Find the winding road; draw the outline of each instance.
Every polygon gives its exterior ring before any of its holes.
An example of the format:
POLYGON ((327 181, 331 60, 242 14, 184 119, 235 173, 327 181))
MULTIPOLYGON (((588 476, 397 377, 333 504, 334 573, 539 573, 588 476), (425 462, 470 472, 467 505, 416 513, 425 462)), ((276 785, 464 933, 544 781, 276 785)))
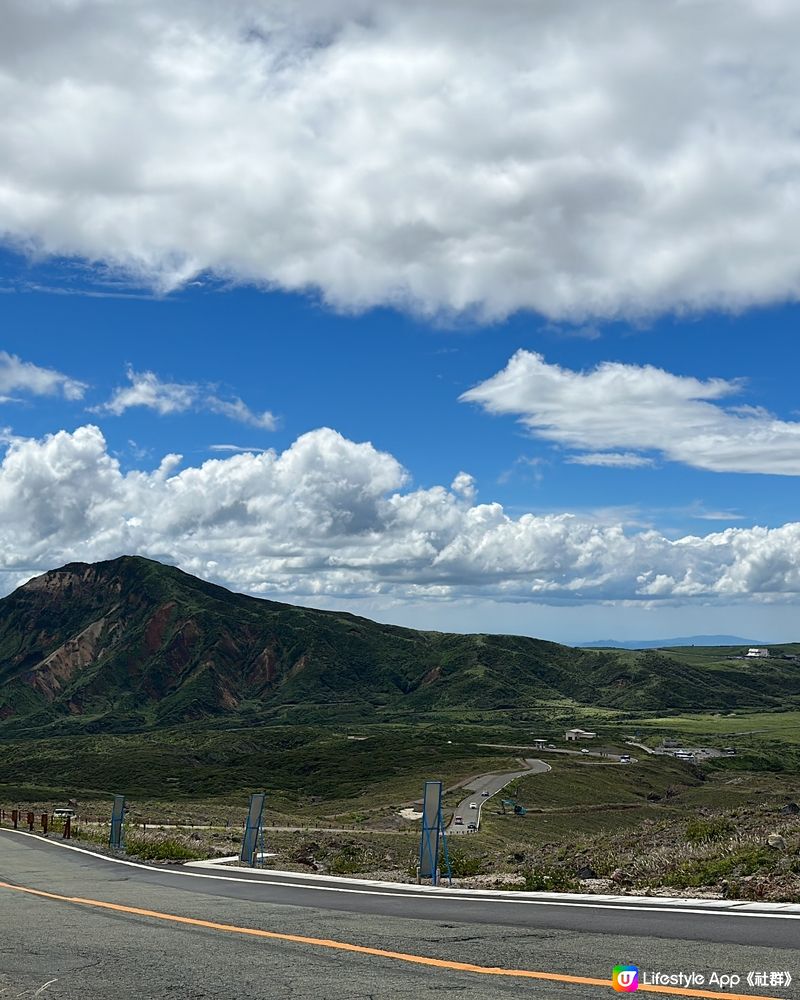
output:
POLYGON ((448 835, 470 833, 469 824, 475 822, 476 830, 480 828, 481 808, 492 797, 516 778, 549 771, 552 767, 541 760, 528 758, 525 762, 525 769, 511 772, 490 773, 479 776, 463 784, 469 793, 455 808, 451 822, 446 831, 448 835), (456 816, 462 819, 462 824, 456 824, 456 816), (471 808, 474 802, 476 808, 471 808))
POLYGON ((463 997, 473 999, 535 997, 547 1000, 611 997, 611 968, 618 964, 639 965, 642 976, 692 971, 707 978, 705 986, 688 990, 651 986, 646 991, 664 996, 797 998, 796 989, 738 987, 730 991, 707 985, 711 973, 745 975, 752 970, 800 972, 800 907, 698 900, 687 901, 471 891, 377 883, 242 869, 209 872, 179 867, 159 868, 111 859, 32 835, 4 830, 0 832, 0 995, 51 1000, 141 998, 312 998, 319 1000, 463 997))

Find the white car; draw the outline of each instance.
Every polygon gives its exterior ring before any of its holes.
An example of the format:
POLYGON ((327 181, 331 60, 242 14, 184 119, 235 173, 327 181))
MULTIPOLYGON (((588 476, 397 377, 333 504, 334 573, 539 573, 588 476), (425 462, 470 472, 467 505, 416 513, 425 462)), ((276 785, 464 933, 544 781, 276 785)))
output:
POLYGON ((469 804, 469 808, 472 809, 477 809, 477 804, 476 802, 472 802, 469 804))
POLYGON ((456 816, 454 819, 454 824, 457 825, 463 825, 463 818, 460 816, 456 816))
POLYGON ((490 796, 490 792, 488 790, 484 790, 481 794, 482 797, 488 797, 490 796))
POLYGON ((580 753, 583 754, 589 754, 590 751, 589 750, 585 748, 581 748, 580 753))

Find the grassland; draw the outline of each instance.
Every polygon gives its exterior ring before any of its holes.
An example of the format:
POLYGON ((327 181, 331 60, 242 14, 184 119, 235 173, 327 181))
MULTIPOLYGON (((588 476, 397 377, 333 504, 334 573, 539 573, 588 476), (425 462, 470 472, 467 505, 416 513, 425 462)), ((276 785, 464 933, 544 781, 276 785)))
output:
POLYGON ((629 725, 649 730, 656 729, 660 731, 668 730, 675 733, 714 739, 724 737, 729 740, 738 737, 759 737, 761 742, 773 740, 791 744, 800 744, 800 711, 771 712, 733 711, 724 713, 708 713, 655 717, 630 720, 629 725))

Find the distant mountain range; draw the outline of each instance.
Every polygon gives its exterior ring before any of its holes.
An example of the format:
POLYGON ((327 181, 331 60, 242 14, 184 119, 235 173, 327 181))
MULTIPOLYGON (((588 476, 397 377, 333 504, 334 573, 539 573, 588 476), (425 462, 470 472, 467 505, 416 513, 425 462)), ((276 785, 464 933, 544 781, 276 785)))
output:
POLYGON ((0 735, 146 730, 199 720, 217 720, 227 725, 272 721, 324 725, 338 719, 427 719, 436 714, 461 721, 465 714, 499 710, 506 720, 571 715, 574 705, 607 707, 633 712, 800 705, 800 662, 771 660, 769 669, 750 661, 723 659, 717 668, 664 652, 578 649, 523 636, 446 634, 385 625, 344 613, 310 609, 236 594, 149 559, 128 556, 95 564, 73 563, 33 579, 0 601, 0 735))
POLYGON ((664 648, 688 646, 765 646, 769 644, 762 641, 743 638, 738 636, 726 635, 697 635, 685 637, 676 637, 664 639, 626 640, 606 639, 588 643, 579 644, 578 648, 617 648, 634 650, 639 649, 664 648))

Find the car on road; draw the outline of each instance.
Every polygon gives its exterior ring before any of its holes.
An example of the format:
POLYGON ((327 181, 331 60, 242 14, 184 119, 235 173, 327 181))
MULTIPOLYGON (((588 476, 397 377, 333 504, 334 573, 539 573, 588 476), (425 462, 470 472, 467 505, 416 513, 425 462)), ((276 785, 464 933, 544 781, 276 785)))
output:
POLYGON ((554 744, 550 743, 551 744, 547 744, 547 749, 551 749, 552 750, 556 749, 556 747, 554 744))
POLYGON ((485 790, 481 792, 481 796, 484 797, 489 797, 491 793, 487 790, 485 790))
POLYGON ((630 755, 626 754, 622 754, 619 758, 619 762, 622 763, 630 763, 631 759, 630 755))
POLYGON ((468 831, 476 832, 477 830, 477 826, 474 822, 470 822, 467 827, 468 831))
POLYGON ((457 825, 463 825, 463 818, 460 816, 456 816, 454 819, 454 824, 457 825))
POLYGON ((477 804, 476 802, 472 802, 469 804, 469 808, 472 809, 477 809, 477 804))
POLYGON ((590 751, 586 748, 581 748, 580 753, 583 754, 589 754, 590 751))

